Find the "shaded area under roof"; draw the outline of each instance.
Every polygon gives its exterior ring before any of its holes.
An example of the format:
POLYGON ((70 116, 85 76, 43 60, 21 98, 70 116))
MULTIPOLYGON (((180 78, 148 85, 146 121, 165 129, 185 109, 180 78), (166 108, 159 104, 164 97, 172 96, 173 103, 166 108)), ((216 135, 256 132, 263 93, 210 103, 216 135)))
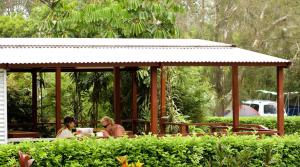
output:
POLYGON ((186 65, 191 66, 216 66, 220 65, 227 66, 235 65, 244 66, 289 66, 291 62, 288 60, 267 55, 235 47, 229 44, 215 42, 196 39, 117 39, 75 38, 0 38, 0 67, 4 68, 28 68, 53 67, 57 66, 66 67, 85 67, 129 66, 158 66, 162 65, 171 66, 182 66, 186 65))

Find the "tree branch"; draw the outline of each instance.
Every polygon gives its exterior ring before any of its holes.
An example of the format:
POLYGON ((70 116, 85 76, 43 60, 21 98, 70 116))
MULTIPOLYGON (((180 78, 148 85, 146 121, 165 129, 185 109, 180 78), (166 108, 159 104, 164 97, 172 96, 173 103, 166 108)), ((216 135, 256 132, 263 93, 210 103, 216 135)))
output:
POLYGON ((266 2, 265 5, 260 15, 260 17, 261 21, 264 17, 265 12, 268 6, 268 4, 266 2))
POLYGON ((46 4, 49 8, 54 9, 56 6, 60 1, 61 0, 52 0, 54 1, 48 0, 39 0, 43 3, 46 4))
POLYGON ((261 44, 262 40, 261 40, 264 34, 275 28, 275 26, 276 26, 281 23, 287 20, 288 16, 287 14, 286 16, 284 16, 272 22, 271 25, 270 25, 266 28, 261 31, 256 33, 256 37, 252 45, 253 48, 257 47, 261 44))
MULTIPOLYGON (((297 50, 294 56, 291 60, 292 62, 296 61, 297 58, 300 52, 300 48, 299 43, 296 43, 297 50)), ((292 63, 291 68, 293 68, 293 64, 295 63, 292 63)))
POLYGON ((272 25, 270 25, 266 28, 261 31, 263 33, 265 33, 269 31, 279 24, 287 20, 288 16, 287 14, 286 16, 284 16, 276 20, 272 23, 270 24, 272 25))

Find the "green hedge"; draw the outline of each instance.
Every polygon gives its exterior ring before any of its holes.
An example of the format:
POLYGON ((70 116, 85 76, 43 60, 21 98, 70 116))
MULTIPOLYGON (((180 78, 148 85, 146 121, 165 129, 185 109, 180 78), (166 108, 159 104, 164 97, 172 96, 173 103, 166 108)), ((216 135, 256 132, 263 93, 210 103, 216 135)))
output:
MULTIPOLYGON (((258 124, 263 125, 271 129, 276 129, 277 123, 277 118, 275 117, 240 117, 240 123, 254 124, 258 124)), ((285 117, 284 121, 285 131, 286 134, 292 134, 297 132, 298 134, 300 131, 300 116, 287 116, 289 117, 285 117)), ((221 122, 232 123, 232 118, 228 117, 208 117, 206 118, 205 118, 204 122, 221 122)))
POLYGON ((209 166, 296 166, 300 166, 300 137, 296 135, 281 137, 269 137, 257 138, 257 136, 227 136, 219 138, 214 136, 192 137, 169 137, 159 138, 151 136, 145 136, 132 139, 125 138, 115 139, 86 139, 81 141, 75 140, 58 140, 50 142, 21 143, 14 145, 0 145, 0 164, 5 167, 10 166, 15 166, 17 163, 17 155, 18 149, 31 154, 36 161, 35 166, 73 166, 103 166, 112 167, 119 166, 116 157, 119 156, 127 155, 130 162, 136 162, 139 160, 147 166, 152 167, 186 167, 209 166))

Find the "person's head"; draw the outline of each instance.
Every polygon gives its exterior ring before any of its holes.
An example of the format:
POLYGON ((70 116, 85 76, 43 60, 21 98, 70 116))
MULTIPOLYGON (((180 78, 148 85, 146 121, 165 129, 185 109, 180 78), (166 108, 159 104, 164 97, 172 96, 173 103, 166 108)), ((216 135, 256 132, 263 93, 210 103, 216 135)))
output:
POLYGON ((64 125, 69 129, 73 129, 75 126, 75 122, 76 122, 74 118, 69 116, 68 116, 64 118, 64 125))
POLYGON ((114 120, 111 118, 107 116, 105 116, 101 119, 101 123, 104 128, 106 128, 111 125, 114 125, 114 120))

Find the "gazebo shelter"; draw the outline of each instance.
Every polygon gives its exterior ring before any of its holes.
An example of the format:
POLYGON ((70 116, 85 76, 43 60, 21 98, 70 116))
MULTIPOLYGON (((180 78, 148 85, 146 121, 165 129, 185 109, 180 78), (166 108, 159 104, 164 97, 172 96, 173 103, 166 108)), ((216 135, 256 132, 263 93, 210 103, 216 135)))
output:
POLYGON ((163 129, 159 130, 159 123, 163 128, 163 123, 161 117, 166 116, 165 77, 163 67, 168 66, 230 66, 232 70, 233 128, 234 133, 239 131, 239 93, 238 70, 238 66, 272 66, 276 68, 277 72, 277 130, 272 132, 280 135, 284 135, 284 93, 283 89, 284 69, 292 63, 287 60, 238 48, 233 45, 203 40, 193 39, 110 39, 50 38, 2 38, 0 41, 0 143, 6 143, 8 138, 7 121, 7 84, 6 82, 7 72, 28 72, 32 73, 32 118, 33 131, 37 126, 37 72, 55 72, 56 90, 56 131, 61 127, 61 73, 63 72, 112 70, 114 74, 114 105, 115 121, 121 124, 120 111, 120 70, 126 70, 131 71, 132 77, 132 96, 131 100, 132 116, 132 123, 134 126, 137 121, 137 96, 136 69, 139 67, 150 67, 151 74, 150 107, 151 112, 150 127, 150 131, 154 134, 164 133, 163 129), (158 68, 161 68, 160 80, 161 84, 161 99, 158 99, 157 83, 158 81, 158 68), (158 110, 158 100, 162 104, 158 110))

